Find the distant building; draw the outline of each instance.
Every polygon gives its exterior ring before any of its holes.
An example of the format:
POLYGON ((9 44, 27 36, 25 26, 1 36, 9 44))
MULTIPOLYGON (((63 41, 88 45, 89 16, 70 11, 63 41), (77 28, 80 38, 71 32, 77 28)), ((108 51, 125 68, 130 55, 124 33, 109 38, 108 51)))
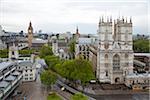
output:
POLYGON ((28 45, 30 49, 32 46, 33 34, 33 29, 31 21, 29 24, 28 31, 28 45))
POLYGON ((4 33, 0 24, 0 50, 5 49, 7 48, 6 44, 5 44, 3 40, 2 42, 2 38, 4 34, 4 33))
POLYGON ((47 45, 48 44, 48 40, 44 40, 39 38, 33 38, 32 40, 32 44, 31 48, 38 50, 40 50, 40 49, 43 45, 47 45))
POLYGON ((14 43, 13 42, 11 46, 9 46, 9 60, 16 59, 20 58, 19 57, 19 52, 18 45, 17 45, 14 43))

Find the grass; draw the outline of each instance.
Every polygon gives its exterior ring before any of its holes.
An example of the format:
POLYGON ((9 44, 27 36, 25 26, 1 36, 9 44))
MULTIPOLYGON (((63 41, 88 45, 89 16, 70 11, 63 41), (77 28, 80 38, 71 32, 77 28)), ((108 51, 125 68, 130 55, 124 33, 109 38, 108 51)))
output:
POLYGON ((53 93, 47 96, 47 100, 62 100, 60 96, 59 96, 55 93, 53 93))

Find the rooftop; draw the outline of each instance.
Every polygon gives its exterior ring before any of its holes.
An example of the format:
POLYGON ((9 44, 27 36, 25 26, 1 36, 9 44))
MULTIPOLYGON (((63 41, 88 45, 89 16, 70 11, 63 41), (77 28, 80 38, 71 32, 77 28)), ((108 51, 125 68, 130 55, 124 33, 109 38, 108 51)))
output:
POLYGON ((15 63, 11 62, 1 62, 0 65, 0 70, 1 70, 9 66, 9 65, 13 65, 15 63))
POLYGON ((134 53, 135 56, 145 56, 150 57, 150 53, 134 53))

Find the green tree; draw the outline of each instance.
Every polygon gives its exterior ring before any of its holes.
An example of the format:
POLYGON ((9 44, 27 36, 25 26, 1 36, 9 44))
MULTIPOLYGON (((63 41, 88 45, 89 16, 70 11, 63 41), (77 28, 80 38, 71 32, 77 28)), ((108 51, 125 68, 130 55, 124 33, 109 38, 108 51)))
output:
POLYGON ((74 59, 72 60, 68 60, 61 64, 57 64, 55 67, 56 72, 60 74, 62 76, 67 78, 67 79, 75 81, 80 80, 83 85, 84 85, 92 79, 95 79, 94 73, 92 67, 91 63, 89 61, 82 59, 74 59))
POLYGON ((52 72, 49 70, 45 70, 47 71, 43 71, 40 76, 41 82, 48 87, 51 87, 54 83, 55 85, 56 79, 57 81, 57 76, 52 72))
POLYGON ((24 55, 29 55, 35 52, 35 50, 33 49, 25 49, 23 50, 19 50, 19 54, 24 55))
POLYGON ((58 96, 55 92, 47 96, 47 100, 62 100, 60 96, 58 96))
POLYGON ((150 46, 149 44, 149 40, 144 39, 146 40, 140 39, 138 40, 134 40, 133 43, 133 48, 134 52, 148 53, 150 52, 149 50, 150 46))
POLYGON ((88 100, 88 97, 83 95, 82 93, 78 93, 74 94, 71 98, 71 100, 88 100))
POLYGON ((39 54, 41 58, 43 58, 49 55, 53 55, 52 48, 48 46, 44 46, 46 45, 42 46, 42 48, 40 50, 40 54, 39 54))
POLYGON ((74 59, 75 55, 75 45, 76 41, 74 40, 72 40, 69 44, 69 50, 71 53, 74 59))
POLYGON ((8 56, 8 50, 6 49, 2 50, 0 50, 0 58, 7 58, 8 56))
POLYGON ((56 64, 60 63, 61 61, 59 58, 59 57, 52 55, 53 56, 49 56, 51 55, 47 56, 43 59, 45 59, 45 61, 50 69, 53 69, 54 68, 56 64))

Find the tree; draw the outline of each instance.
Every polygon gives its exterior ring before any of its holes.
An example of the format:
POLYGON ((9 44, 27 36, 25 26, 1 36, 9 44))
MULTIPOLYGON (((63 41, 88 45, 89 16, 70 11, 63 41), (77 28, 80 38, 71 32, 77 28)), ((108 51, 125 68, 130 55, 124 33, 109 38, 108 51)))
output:
POLYGON ((88 100, 88 97, 83 95, 82 93, 78 93, 74 94, 71 98, 71 100, 88 100))
POLYGON ((19 50, 19 54, 24 55, 29 55, 33 53, 34 53, 35 50, 31 49, 25 49, 23 50, 19 50))
POLYGON ((50 55, 45 57, 45 61, 50 69, 52 69, 56 66, 55 65, 61 62, 59 58, 59 57, 52 55, 51 57, 50 55))
POLYGON ((140 39, 138 40, 134 40, 133 43, 133 48, 134 52, 147 53, 149 53, 150 52, 149 49, 150 45, 149 47, 149 40, 144 39, 146 40, 140 39))
POLYGON ((49 70, 45 70, 47 71, 43 71, 40 76, 41 82, 48 87, 51 87, 54 83, 55 85, 56 79, 57 81, 57 76, 52 72, 49 70))
POLYGON ((57 64, 55 67, 56 72, 60 74, 62 76, 70 80, 76 81, 80 80, 83 85, 84 85, 90 81, 91 79, 95 79, 94 73, 92 67, 91 63, 89 61, 82 59, 74 59, 72 60, 67 60, 63 63, 60 65, 61 64, 57 64))
POLYGON ((69 44, 69 50, 71 53, 74 59, 75 55, 75 42, 76 44, 75 40, 72 40, 69 44))
POLYGON ((0 58, 7 58, 8 56, 8 50, 6 49, 2 50, 0 50, 0 58))
POLYGON ((47 100, 62 100, 60 96, 58 96, 55 92, 53 93, 49 95, 48 94, 47 100))
POLYGON ((44 46, 46 45, 42 46, 42 48, 40 50, 40 54, 39 54, 41 58, 43 58, 49 55, 53 55, 52 48, 48 46, 44 46))

